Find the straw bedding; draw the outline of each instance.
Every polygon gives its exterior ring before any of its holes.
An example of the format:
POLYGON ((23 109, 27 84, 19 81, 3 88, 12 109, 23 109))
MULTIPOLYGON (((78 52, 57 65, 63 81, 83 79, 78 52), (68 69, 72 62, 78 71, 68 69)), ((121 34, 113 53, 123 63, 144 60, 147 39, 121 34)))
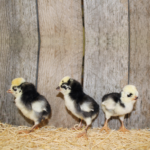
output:
POLYGON ((45 150, 43 149, 50 150, 149 150, 150 148, 150 132, 148 129, 138 130, 130 130, 130 133, 124 133, 126 134, 113 130, 112 129, 108 135, 106 132, 101 133, 99 132, 100 128, 89 129, 88 132, 88 140, 84 137, 77 138, 77 135, 82 132, 84 131, 80 130, 73 130, 65 128, 57 128, 50 126, 46 126, 36 130, 35 131, 28 134, 24 133, 22 134, 18 134, 19 129, 20 130, 29 129, 29 127, 21 126, 16 127, 11 125, 0 123, 0 149, 3 150, 15 150, 19 149, 24 150, 45 150))

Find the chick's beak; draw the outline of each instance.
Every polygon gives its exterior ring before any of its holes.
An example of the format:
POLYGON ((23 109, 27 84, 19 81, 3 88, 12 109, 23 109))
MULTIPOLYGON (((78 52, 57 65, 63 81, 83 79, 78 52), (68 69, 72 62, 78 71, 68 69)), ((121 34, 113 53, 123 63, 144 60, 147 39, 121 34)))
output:
POLYGON ((59 91, 60 91, 60 87, 59 86, 55 89, 59 91))
POLYGON ((139 99, 137 98, 139 97, 135 97, 135 100, 139 99))
POLYGON ((6 92, 8 93, 12 93, 12 91, 10 89, 6 92))

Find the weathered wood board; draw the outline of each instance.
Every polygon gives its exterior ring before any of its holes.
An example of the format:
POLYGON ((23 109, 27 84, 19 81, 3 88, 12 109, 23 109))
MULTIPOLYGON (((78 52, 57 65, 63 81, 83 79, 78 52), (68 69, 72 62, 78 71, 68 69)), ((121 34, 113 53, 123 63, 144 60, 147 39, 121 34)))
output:
POLYGON ((129 120, 128 121, 128 126, 132 128, 143 128, 150 127, 150 90, 149 92, 150 86, 150 1, 148 0, 130 0, 129 7, 130 5, 130 70, 129 83, 132 84, 136 85, 137 88, 139 92, 139 98, 136 105, 135 109, 131 115, 129 120))
POLYGON ((68 75, 77 80, 81 81, 82 62, 83 52, 83 39, 82 18, 81 5, 81 1, 77 0, 57 0, 59 1, 49 0, 44 1, 42 0, 38 0, 39 21, 40 31, 40 37, 41 41, 40 50, 39 66, 38 79, 38 91, 45 96, 51 105, 52 111, 51 119, 49 120, 49 124, 58 127, 62 126, 63 127, 69 127, 73 126, 77 121, 66 111, 64 100, 58 95, 58 91, 56 91, 56 87, 58 86, 60 81, 63 77, 68 75))
MULTIPOLYGON (((85 59, 84 82, 84 91, 91 96, 101 105, 101 99, 103 95, 112 92, 120 92, 123 87, 128 83, 128 0, 119 0, 121 1, 115 0, 84 0, 85 28, 85 59)), ((95 127, 99 126, 103 126, 105 119, 103 111, 100 106, 100 111, 99 115, 93 124, 95 127)), ((114 119, 109 121, 110 128, 114 128, 118 129, 120 126, 119 120, 114 119)))
POLYGON ((36 1, 34 0, 1 0, 0 3, 0 121, 11 124, 20 125, 30 125, 22 116, 18 111, 14 103, 13 104, 13 99, 14 99, 12 95, 5 92, 10 88, 12 79, 19 77, 24 77, 27 81, 31 82, 36 83, 37 58, 38 48, 38 37, 37 24, 36 1))

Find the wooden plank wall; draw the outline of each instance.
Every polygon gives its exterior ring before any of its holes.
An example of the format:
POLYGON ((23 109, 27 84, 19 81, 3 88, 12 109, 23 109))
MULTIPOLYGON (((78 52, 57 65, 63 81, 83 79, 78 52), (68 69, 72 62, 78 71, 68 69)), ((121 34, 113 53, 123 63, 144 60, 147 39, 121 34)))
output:
POLYGON ((150 90, 149 92, 150 86, 150 1, 148 0, 139 0, 141 1, 134 0, 130 0, 130 51, 130 75, 129 82, 130 84, 134 84, 136 85, 140 95, 136 105, 136 110, 132 113, 130 118, 128 122, 128 126, 134 128, 143 128, 150 127, 150 90))
POLYGON ((38 0, 39 21, 40 31, 41 44, 40 49, 39 68, 38 77, 38 89, 41 94, 45 95, 49 102, 52 108, 52 114, 50 119, 49 124, 59 127, 70 127, 77 123, 76 119, 66 110, 64 101, 61 94, 58 94, 58 91, 56 91, 56 87, 58 86, 60 81, 63 77, 68 75, 80 81, 81 81, 82 64, 83 50, 83 32, 82 23, 81 0, 61 0, 57 1, 51 0, 41 1, 43 0, 38 0))
POLYGON ((19 77, 24 77, 28 81, 33 82, 35 85, 36 81, 37 60, 38 46, 38 40, 37 23, 36 0, 16 0, 12 1, 8 0, 1 0, 0 3, 0 121, 11 124, 22 125, 29 125, 28 122, 22 116, 18 111, 13 101, 13 96, 5 92, 10 88, 12 79, 19 77))
MULTIPOLYGON (((65 108, 63 97, 55 90, 63 76, 69 75, 81 82, 83 49, 83 28, 82 23, 81 0, 44 0, 16 0, 12 1, 8 0, 1 0, 0 3, 0 89, 0 121, 11 124, 22 125, 31 125, 18 111, 13 101, 13 96, 6 93, 10 86, 12 78, 23 77, 28 81, 37 84, 38 91, 46 97, 50 103, 52 108, 52 115, 49 124, 58 127, 72 127, 78 120, 73 117, 65 108)), ((91 96, 100 104, 103 95, 110 92, 120 92, 123 87, 128 83, 136 85, 139 92, 139 99, 137 102, 136 107, 132 114, 128 116, 125 121, 126 128, 145 128, 150 126, 150 104, 149 100, 150 96, 149 92, 150 82, 150 53, 149 49, 150 45, 150 4, 149 0, 84 0, 85 47, 84 76, 84 91, 91 96)), ((103 112, 101 109, 99 115, 92 125, 95 127, 102 126, 105 120, 103 112)), ((120 125, 118 118, 109 121, 110 128, 118 129, 120 125)))

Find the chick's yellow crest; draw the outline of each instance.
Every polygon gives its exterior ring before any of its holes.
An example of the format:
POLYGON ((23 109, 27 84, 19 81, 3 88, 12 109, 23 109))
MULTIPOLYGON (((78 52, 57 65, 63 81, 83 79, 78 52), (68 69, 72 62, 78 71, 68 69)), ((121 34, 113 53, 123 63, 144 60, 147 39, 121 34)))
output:
POLYGON ((133 85, 126 85, 123 89, 123 91, 129 92, 127 91, 132 92, 133 92, 137 91, 136 87, 133 85))
POLYGON ((24 82, 25 82, 25 79, 23 78, 16 78, 12 80, 12 85, 14 86, 18 86, 24 82))
POLYGON ((69 81, 68 80, 71 78, 69 76, 65 76, 60 82, 59 85, 60 87, 63 82, 65 83, 69 81))

